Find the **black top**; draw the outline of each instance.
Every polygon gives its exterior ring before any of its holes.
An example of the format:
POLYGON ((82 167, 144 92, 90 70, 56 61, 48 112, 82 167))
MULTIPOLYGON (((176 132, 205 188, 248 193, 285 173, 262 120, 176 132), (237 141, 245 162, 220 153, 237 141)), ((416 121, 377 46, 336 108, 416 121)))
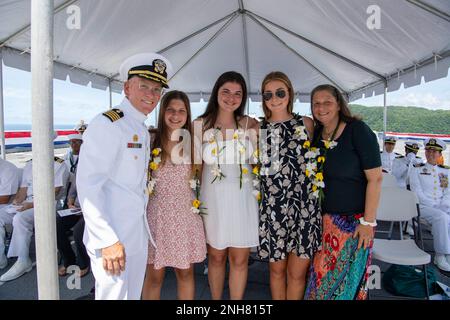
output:
MULTIPOLYGON (((325 197, 322 205, 324 213, 347 215, 352 215, 365 212, 365 200, 367 181, 364 170, 381 167, 381 161, 378 142, 375 133, 362 121, 356 120, 346 125, 340 137, 334 141, 338 143, 334 148, 327 151, 324 166, 324 178, 325 186, 324 193, 325 197)), ((314 145, 325 151, 321 136, 322 127, 318 127, 314 135, 314 145)))

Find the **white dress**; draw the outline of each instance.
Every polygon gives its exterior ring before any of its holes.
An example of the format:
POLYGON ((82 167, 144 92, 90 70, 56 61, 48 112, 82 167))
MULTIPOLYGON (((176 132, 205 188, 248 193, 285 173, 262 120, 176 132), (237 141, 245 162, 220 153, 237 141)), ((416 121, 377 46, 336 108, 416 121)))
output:
MULTIPOLYGON (((248 173, 243 175, 243 184, 240 190, 239 149, 242 145, 236 140, 218 141, 219 150, 226 146, 217 158, 212 155, 212 149, 218 146, 214 143, 203 143, 203 166, 201 198, 207 214, 203 216, 207 244, 216 249, 224 249, 229 247, 242 248, 255 247, 259 245, 258 225, 259 221, 258 203, 253 193, 252 168, 248 163, 241 166, 247 169, 248 173), (220 165, 220 168, 225 177, 212 183, 214 178, 213 169, 217 168, 217 161, 220 165)), ((253 150, 250 143, 247 144, 244 158, 248 159, 252 154, 253 150)))

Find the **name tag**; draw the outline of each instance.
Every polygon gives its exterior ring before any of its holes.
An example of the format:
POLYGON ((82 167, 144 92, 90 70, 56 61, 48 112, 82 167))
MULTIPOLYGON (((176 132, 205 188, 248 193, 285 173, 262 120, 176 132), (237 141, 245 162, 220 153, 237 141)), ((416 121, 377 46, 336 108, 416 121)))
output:
POLYGON ((421 172, 420 175, 431 175, 431 173, 427 173, 421 172))
POLYGON ((142 144, 140 143, 128 143, 127 146, 129 148, 142 148, 142 144))

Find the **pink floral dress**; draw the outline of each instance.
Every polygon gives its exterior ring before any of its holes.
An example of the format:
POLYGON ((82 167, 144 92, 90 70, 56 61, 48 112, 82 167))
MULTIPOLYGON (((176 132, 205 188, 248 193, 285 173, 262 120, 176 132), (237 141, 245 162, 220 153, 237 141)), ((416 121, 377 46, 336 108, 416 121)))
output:
POLYGON ((198 214, 194 214, 191 210, 193 196, 193 192, 189 185, 189 180, 191 177, 191 165, 175 165, 168 161, 157 170, 153 172, 153 176, 156 180, 156 185, 153 194, 150 196, 147 211, 147 216, 151 232, 156 244, 156 249, 149 241, 148 264, 153 264, 155 269, 159 269, 165 267, 172 267, 182 269, 190 268, 190 264, 201 262, 206 258, 206 243, 204 229, 202 219, 198 214))

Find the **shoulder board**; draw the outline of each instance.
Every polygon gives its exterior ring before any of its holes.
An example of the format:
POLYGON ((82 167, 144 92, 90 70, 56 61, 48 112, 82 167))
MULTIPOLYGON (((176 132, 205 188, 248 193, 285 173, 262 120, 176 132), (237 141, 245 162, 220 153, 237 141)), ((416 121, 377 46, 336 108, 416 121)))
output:
POLYGON ((423 163, 419 164, 415 164, 414 167, 421 167, 426 165, 423 163))
POLYGON ((31 159, 30 159, 25 162, 31 162, 33 160, 31 159))
POLYGON ((60 158, 55 156, 54 159, 54 161, 60 163, 64 163, 64 160, 60 158))
POLYGON ((404 158, 404 156, 402 155, 398 155, 397 154, 396 159, 404 158))
POLYGON ((450 169, 450 167, 445 165, 438 165, 438 167, 445 169, 450 169))
POLYGON ((416 157, 416 158, 421 159, 421 157, 417 156, 416 157))
POLYGON ((395 155, 401 156, 401 154, 396 152, 395 151, 395 155))
POLYGON ((103 113, 104 116, 108 118, 111 122, 114 122, 118 120, 123 117, 124 117, 124 114, 122 110, 118 109, 112 109, 108 111, 103 113))

